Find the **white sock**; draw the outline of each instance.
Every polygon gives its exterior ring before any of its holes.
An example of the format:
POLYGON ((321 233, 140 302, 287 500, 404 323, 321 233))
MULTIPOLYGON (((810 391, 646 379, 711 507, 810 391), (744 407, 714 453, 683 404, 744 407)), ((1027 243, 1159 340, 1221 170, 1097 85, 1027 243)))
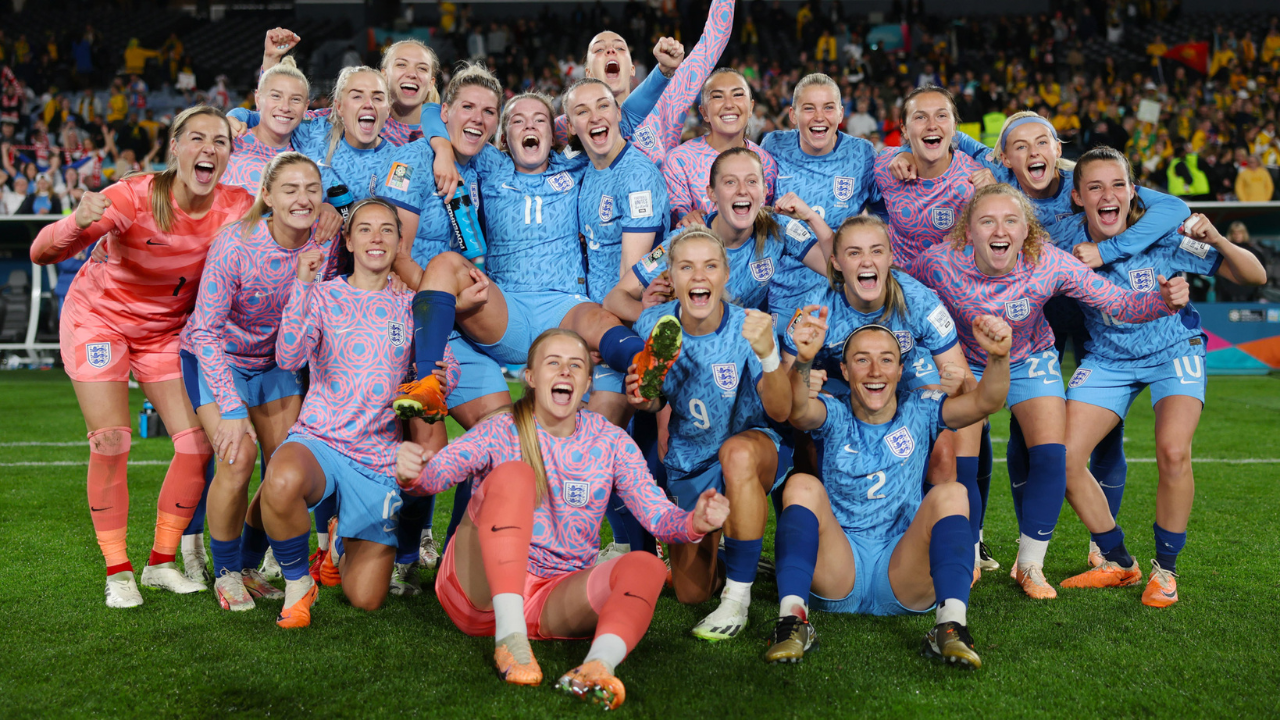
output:
POLYGON ((966 618, 967 605, 955 598, 950 598, 939 604, 936 611, 936 624, 941 624, 947 622, 956 622, 963 626, 967 626, 967 616, 966 618))
POLYGON ((610 633, 597 636, 594 640, 584 660, 584 664, 591 661, 598 661, 604 664, 609 673, 613 674, 617 665, 621 663, 627 654, 626 644, 621 637, 610 633))
POLYGON ((1017 559, 1018 564, 1024 568, 1031 565, 1043 565, 1049 541, 1045 540, 1038 540, 1023 534, 1019 537, 1019 547, 1017 559))
POLYGON ((980 547, 979 543, 975 543, 974 546, 975 568, 981 559, 980 554, 980 547))
POLYGON ((804 599, 798 596, 793 595, 789 595, 782 598, 779 605, 779 617, 784 617, 792 615, 797 615, 803 618, 807 618, 808 609, 804 599), (796 612, 797 607, 801 609, 801 613, 796 612))
POLYGON ((493 597, 493 609, 495 617, 495 639, 500 640, 513 633, 527 634, 527 625, 524 612, 524 599, 522 595, 517 593, 501 593, 493 597))
POLYGON ((297 580, 286 580, 285 595, 283 606, 287 608, 291 606, 302 598, 314 586, 314 581, 309 574, 297 580))
POLYGON ((629 543, 620 543, 614 542, 614 551, 618 553, 627 553, 631 551, 631 547, 629 543))
POLYGON ((328 532, 317 532, 318 549, 323 550, 327 550, 329 547, 329 536, 328 532))
POLYGON ((190 535, 183 535, 181 538, 181 549, 183 554, 193 553, 198 552, 198 546, 203 544, 203 534, 194 534, 190 535))
POLYGON ((980 528, 979 535, 979 541, 980 543, 984 541, 984 530, 980 528))
POLYGON ((726 579, 726 583, 721 596, 722 601, 731 599, 737 601, 745 608, 749 607, 750 601, 750 594, 752 583, 744 583, 726 579))
POLYGON ((432 531, 432 527, 427 527, 422 530, 420 537, 420 541, 433 541, 432 531))

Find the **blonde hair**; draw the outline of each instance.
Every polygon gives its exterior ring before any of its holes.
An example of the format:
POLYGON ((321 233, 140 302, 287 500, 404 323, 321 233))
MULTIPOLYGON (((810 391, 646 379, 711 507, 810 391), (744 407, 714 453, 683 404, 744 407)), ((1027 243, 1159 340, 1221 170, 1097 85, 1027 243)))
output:
POLYGON ((440 103, 440 95, 436 85, 436 79, 439 68, 439 59, 434 50, 420 40, 413 38, 408 38, 396 42, 386 47, 383 53, 379 68, 385 75, 388 65, 399 48, 406 47, 418 47, 425 51, 428 57, 428 63, 430 67, 430 76, 426 96, 426 103, 440 103))
POLYGON ((672 262, 678 249, 688 242, 694 239, 704 239, 714 243, 718 250, 727 270, 729 266, 726 249, 722 240, 715 232, 705 225, 690 225, 671 239, 668 251, 668 266, 672 262))
POLYGON ((502 87, 496 78, 483 63, 478 62, 464 62, 459 64, 446 88, 442 98, 442 103, 448 105, 454 102, 459 92, 464 88, 470 86, 475 86, 483 88, 493 93, 496 101, 501 101, 503 94, 502 87))
POLYGON ((792 107, 797 107, 799 104, 799 99, 803 91, 811 87, 820 86, 829 88, 835 95, 838 103, 841 96, 839 85, 829 76, 822 73, 812 73, 803 77, 795 86, 793 90, 792 103, 792 107))
POLYGON ((265 167, 262 172, 262 180, 254 203, 240 222, 240 230, 242 237, 251 233, 268 209, 265 198, 271 191, 279 175, 284 169, 293 165, 302 164, 310 166, 319 178, 321 174, 319 168, 312 159, 296 151, 288 151, 276 155, 265 167))
MULTIPOLYGON (((827 259, 827 271, 829 286, 833 291, 843 292, 846 281, 843 272, 836 267, 834 260, 843 245, 843 241, 859 230, 866 229, 882 234, 887 247, 892 248, 888 227, 880 218, 872 215, 855 215, 845 219, 836 231, 831 255, 827 259)), ((908 316, 909 310, 902 287, 891 271, 886 278, 885 285, 884 304, 878 321, 886 321, 895 315, 905 320, 908 316)))
MULTIPOLYGON (((1004 157, 1003 147, 1011 124, 1018 120, 1030 117, 1040 117, 1038 113, 1031 111, 1020 111, 1009 116, 1004 122, 998 135, 992 155, 995 162, 1002 162, 1004 157)), ((1059 144, 1059 156, 1055 164, 1055 169, 1061 172, 1067 172, 1075 169, 1076 163, 1061 156, 1061 142, 1055 134, 1054 140, 1059 144)))
POLYGON ((278 76, 283 76, 300 81, 303 85, 308 99, 310 95, 310 85, 306 76, 297 66, 293 56, 286 56, 262 74, 259 79, 257 90, 262 90, 271 79, 278 76))
POLYGON ((1014 199, 1024 216, 1028 229, 1021 251, 1028 264, 1034 265, 1038 261, 1042 247, 1048 236, 1025 195, 1008 183, 997 183, 977 189, 962 211, 961 217, 950 234, 952 249, 960 250, 970 243, 968 236, 968 227, 974 210, 982 200, 992 196, 1002 196, 1014 199))
MULTIPOLYGON (((123 179, 152 175, 152 181, 149 193, 150 210, 160 230, 166 233, 170 231, 174 220, 172 193, 178 172, 177 155, 171 152, 166 169, 158 172, 152 171, 140 171, 127 174, 123 179)), ((174 118, 170 135, 172 144, 179 143, 188 122, 194 117, 204 115, 212 115, 223 121, 229 140, 231 136, 230 126, 222 110, 206 105, 195 105, 181 112, 174 118)))
MULTIPOLYGON (((760 259, 763 255, 765 246, 770 236, 776 237, 781 241, 782 229, 773 216, 773 207, 761 206, 753 224, 755 244, 754 253, 756 259, 760 259)), ((762 161, 756 152, 746 147, 735 147, 727 150, 720 154, 712 164, 709 173, 709 182, 712 187, 716 187, 721 170, 721 164, 731 158, 741 156, 747 156, 754 160, 760 170, 762 182, 764 173, 762 161)))
MULTIPOLYGON (((509 149, 506 137, 510 116, 514 109, 515 105, 524 100, 535 100, 541 103, 547 111, 549 121, 554 125, 556 115, 552 99, 543 93, 535 92, 527 92, 518 94, 507 100, 502 109, 499 122, 498 147, 503 150, 509 149)), ((554 147, 554 126, 552 132, 552 142, 554 147)))
MULTIPOLYGON (((535 478, 536 504, 541 505, 549 495, 548 480, 539 439, 535 412, 536 398, 526 378, 523 382, 524 392, 521 398, 513 403, 510 410, 519 440, 522 460, 532 468, 535 478)), ((569 337, 582 345, 587 364, 587 377, 592 375, 592 364, 589 346, 579 334, 571 330, 558 328, 551 328, 541 333, 533 342, 528 352, 527 358, 531 367, 541 347, 545 342, 555 337, 569 337)))
POLYGON ((333 154, 344 134, 345 128, 339 109, 348 84, 353 76, 363 73, 369 73, 378 78, 385 93, 389 94, 389 85, 384 75, 379 71, 367 66, 350 66, 342 69, 335 83, 330 114, 328 118, 331 124, 328 147, 325 158, 325 165, 331 163, 333 154))

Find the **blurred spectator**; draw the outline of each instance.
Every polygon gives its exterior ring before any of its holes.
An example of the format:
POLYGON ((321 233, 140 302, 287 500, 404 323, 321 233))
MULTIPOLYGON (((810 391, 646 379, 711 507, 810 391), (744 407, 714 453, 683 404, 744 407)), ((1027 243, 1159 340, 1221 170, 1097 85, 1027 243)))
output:
POLYGON ((12 179, 11 184, 0 186, 0 211, 5 215, 16 215, 28 196, 29 182, 25 176, 19 175, 12 179))
POLYGON ((16 214, 26 215, 30 214, 39 215, 62 215, 61 201, 53 191, 53 184, 48 174, 42 173, 36 177, 35 190, 30 193, 19 207, 16 214))
POLYGON ((1207 199, 1210 189, 1207 175, 1199 166, 1199 156, 1195 153, 1188 152, 1188 145, 1179 136, 1171 139, 1173 150, 1173 157, 1169 164, 1166 172, 1169 193, 1187 200, 1207 199))
POLYGON ((1238 173, 1235 183, 1235 190, 1237 199, 1243 202, 1264 202, 1272 200, 1274 185, 1269 171, 1261 165, 1259 157, 1252 154, 1248 159, 1247 166, 1238 173))
MULTIPOLYGON (((1215 280, 1216 300, 1220 302, 1253 302, 1262 298, 1262 288, 1257 286, 1239 286, 1219 276, 1215 280)), ((1248 230, 1243 222, 1235 221, 1230 224, 1227 235, 1229 241, 1244 248, 1256 256, 1263 266, 1267 267, 1267 258, 1262 248, 1252 241, 1248 230)))

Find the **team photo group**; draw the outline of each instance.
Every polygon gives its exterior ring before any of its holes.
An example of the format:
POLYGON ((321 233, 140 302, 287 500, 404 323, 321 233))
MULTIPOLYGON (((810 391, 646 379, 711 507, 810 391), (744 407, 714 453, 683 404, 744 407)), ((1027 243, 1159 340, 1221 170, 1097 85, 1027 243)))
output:
POLYGON ((391 595, 433 593, 462 634, 495 638, 492 662, 505 683, 537 686, 545 680, 531 641, 590 639, 581 665, 552 675, 556 689, 609 709, 625 701, 619 666, 647 633, 657 602, 708 606, 690 633, 704 641, 760 642, 747 617, 757 576, 776 578, 777 619, 761 649, 765 663, 796 663, 817 647, 824 614, 928 615, 919 654, 972 670, 983 666, 967 617, 971 587, 1005 568, 1030 602, 1072 602, 1060 588, 1129 588, 1133 603, 1161 609, 1178 602, 1177 572, 1194 500, 1191 446, 1204 403, 1206 342, 1184 273, 1215 276, 1243 286, 1266 283, 1264 265, 1179 198, 1136 185, 1127 154, 1102 144, 1068 162, 1054 124, 1030 109, 1009 115, 991 147, 960 132, 956 97, 927 83, 900 98, 902 146, 882 149, 842 131, 846 109, 834 79, 814 72, 795 83, 786 129, 747 139, 754 106, 749 78, 718 63, 733 28, 734 0, 713 0, 702 36, 691 48, 663 36, 641 83, 624 37, 601 31, 583 51, 585 74, 558 97, 506 88, 481 61, 446 67, 417 39, 389 44, 378 67, 346 66, 333 83, 331 107, 310 111, 311 84, 290 53, 301 38, 283 27, 268 32, 252 111, 195 105, 172 118, 167 170, 129 174, 40 231, 29 253, 42 266, 91 252, 67 293, 60 323, 60 352, 89 432, 88 507, 106 569, 106 606, 142 606, 141 584, 240 612, 266 603, 291 633, 326 621, 319 586, 339 586, 350 605, 373 612, 391 595), (159 494, 153 549, 138 574, 127 550, 131 375, 161 417, 175 448, 159 494), (1126 533, 1116 522, 1125 482, 1124 417, 1145 388, 1153 402, 1159 483, 1153 528, 1126 533), (1019 537, 1016 557, 992 557, 982 535, 987 505, 1008 497, 991 483, 993 462, 1006 462, 1019 537), (1043 569, 1065 500, 1092 539, 1075 575, 1047 578, 1043 569), (989 415, 1012 411, 1006 458, 993 458, 989 415), (1059 357, 1068 335, 1087 338, 1075 373, 1064 378, 1059 357), (454 489, 450 527, 432 528, 436 494, 454 489), (681 144, 686 112, 695 107, 708 133, 681 144), (513 367, 522 390, 512 393, 504 369, 513 367), (467 432, 449 441, 446 416, 467 432))

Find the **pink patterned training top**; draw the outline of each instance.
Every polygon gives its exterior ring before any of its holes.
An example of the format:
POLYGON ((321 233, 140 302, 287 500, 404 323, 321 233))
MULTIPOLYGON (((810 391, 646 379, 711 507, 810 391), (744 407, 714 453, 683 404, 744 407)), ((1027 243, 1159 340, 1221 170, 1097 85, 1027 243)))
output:
MULTIPOLYGON (((704 217, 716 211, 716 207, 707 197, 711 166, 719 156, 720 152, 711 147, 704 136, 684 143, 670 152, 662 166, 673 216, 673 224, 693 210, 699 210, 704 217)), ((759 156, 763 165, 765 190, 765 206, 774 204, 778 169, 772 155, 750 140, 745 140, 745 146, 759 156)))
POLYGON ((283 147, 273 147, 259 140, 251 131, 233 140, 233 150, 222 180, 223 184, 239 186, 256 196, 261 186, 263 169, 278 154, 293 150, 292 144, 288 143, 283 147))
MULTIPOLYGON (((549 500, 535 510, 529 572, 544 578, 591 567, 598 555, 600 524, 611 494, 614 490, 644 527, 663 542, 685 543, 696 542, 703 536, 692 529, 692 514, 676 507, 658 489, 636 444, 625 432, 594 412, 579 410, 575 432, 568 438, 555 437, 539 428, 538 433, 548 480, 549 500)), ((403 492, 413 495, 437 494, 473 476, 478 484, 495 466, 522 458, 517 430, 510 412, 487 418, 432 457, 420 478, 403 492)))
MULTIPOLYGON (((276 348, 276 362, 281 369, 296 370, 309 363, 312 383, 291 433, 316 438, 356 461, 384 475, 392 476, 402 428, 390 404, 413 359, 411 305, 413 293, 401 293, 386 289, 374 292, 353 288, 343 276, 326 282, 308 283, 295 279, 281 320, 276 348)), ((456 385, 460 370, 448 351, 445 360, 449 364, 446 394, 456 385)))
POLYGON ((894 179, 888 167, 896 155, 897 148, 888 148, 876 157, 873 173, 887 212, 885 219, 890 224, 892 249, 895 262, 904 267, 932 246, 946 242, 948 234, 960 219, 963 208, 973 194, 974 188, 968 177, 983 168, 965 153, 955 152, 946 173, 937 178, 902 182, 894 179))
MULTIPOLYGON (((661 168, 669 151, 679 146, 686 113, 699 97, 703 85, 718 62, 732 35, 735 0, 713 0, 702 36, 679 66, 656 106, 643 122, 635 128, 631 141, 644 155, 661 168)), ((558 144, 567 145, 571 131, 567 116, 559 115, 555 122, 555 137, 558 144)))
POLYGON ((945 243, 932 246, 915 260, 909 272, 937 292, 956 322, 958 334, 967 359, 972 367, 986 367, 986 354, 973 337, 972 324, 977 317, 988 314, 1003 318, 1014 330, 1010 363, 1024 362, 1031 354, 1052 350, 1055 337, 1043 314, 1043 305, 1054 295, 1067 295, 1120 320, 1133 323, 1147 322, 1172 314, 1158 292, 1132 292, 1122 289, 1094 272, 1074 257, 1047 243, 1042 244, 1038 261, 1032 266, 1021 253, 1013 270, 1004 276, 987 276, 975 264, 972 244, 958 250, 945 243))
POLYGON ((320 249, 312 239, 297 249, 284 249, 271 235, 267 220, 263 219, 247 236, 243 236, 239 222, 222 229, 208 253, 194 312, 181 333, 181 347, 199 358, 201 370, 223 417, 247 417, 246 410, 236 390, 229 365, 247 369, 264 369, 274 366, 277 332, 296 277, 297 256, 307 249, 320 249))

